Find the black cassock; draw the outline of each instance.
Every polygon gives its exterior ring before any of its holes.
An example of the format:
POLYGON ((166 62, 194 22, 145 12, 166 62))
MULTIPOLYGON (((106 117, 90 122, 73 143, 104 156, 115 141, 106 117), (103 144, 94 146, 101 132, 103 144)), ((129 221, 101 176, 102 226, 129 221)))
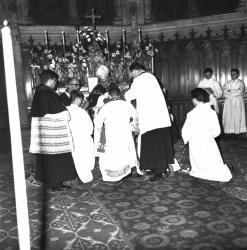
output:
MULTIPOLYGON (((62 182, 74 179, 77 175, 71 153, 66 153, 62 154, 36 154, 36 158, 35 175, 36 179, 42 182, 47 184, 51 187, 55 187, 59 186, 62 182)), ((47 114, 55 114, 66 110, 65 106, 61 101, 58 95, 50 88, 44 85, 39 85, 36 90, 33 100, 32 104, 31 113, 30 112, 31 117, 42 117, 47 114)))

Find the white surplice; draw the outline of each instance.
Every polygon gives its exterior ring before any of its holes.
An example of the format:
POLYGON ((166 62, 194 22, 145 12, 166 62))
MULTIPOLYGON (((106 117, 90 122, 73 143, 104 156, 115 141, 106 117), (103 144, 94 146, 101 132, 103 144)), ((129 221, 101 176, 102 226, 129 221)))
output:
POLYGON ((138 138, 138 154, 140 157, 141 147, 141 135, 147 132, 160 128, 171 127, 171 122, 168 110, 164 96, 159 84, 155 76, 150 73, 145 72, 134 79, 130 89, 125 93, 125 97, 126 101, 131 102, 132 100, 136 100, 136 106, 138 117, 138 123, 140 131, 138 138))
POLYGON ((66 106, 70 114, 71 118, 69 122, 70 127, 73 139, 75 149, 72 155, 78 176, 83 183, 91 182, 93 178, 92 171, 95 165, 94 144, 93 140, 92 136, 93 130, 93 124, 88 113, 83 109, 79 107, 75 104, 71 104, 70 106, 66 106))
POLYGON ((224 132, 227 133, 232 133, 236 134, 245 133, 246 131, 246 125, 245 106, 243 97, 244 93, 245 86, 243 81, 238 79, 234 80, 231 80, 226 83, 223 90, 225 99, 223 113, 223 122, 224 132))
POLYGON ((211 104, 214 108, 217 113, 219 113, 219 108, 217 99, 221 97, 222 95, 222 89, 220 83, 217 81, 212 77, 209 79, 207 79, 205 78, 199 82, 198 87, 201 88, 211 88, 213 90, 213 94, 211 93, 209 93, 210 102, 211 104))
POLYGON ((100 134, 103 124, 105 125, 105 135, 106 139, 105 152, 100 154, 99 159, 99 165, 102 176, 103 181, 118 181, 126 176, 131 173, 131 168, 136 166, 137 168, 138 164, 137 158, 130 122, 130 118, 136 120, 136 111, 134 107, 129 103, 125 101, 121 100, 115 100, 107 103, 100 109, 94 120, 95 128, 95 132, 94 136, 95 144, 99 143, 100 134))
POLYGON ((214 138, 220 134, 220 127, 217 115, 215 111, 210 107, 210 103, 204 103, 200 104, 187 114, 186 120, 182 129, 182 137, 185 144, 189 143, 189 155, 190 159, 191 167, 190 175, 196 177, 209 180, 227 182, 231 180, 232 176, 230 171, 226 164, 225 165, 223 161, 220 153, 218 147, 214 138))

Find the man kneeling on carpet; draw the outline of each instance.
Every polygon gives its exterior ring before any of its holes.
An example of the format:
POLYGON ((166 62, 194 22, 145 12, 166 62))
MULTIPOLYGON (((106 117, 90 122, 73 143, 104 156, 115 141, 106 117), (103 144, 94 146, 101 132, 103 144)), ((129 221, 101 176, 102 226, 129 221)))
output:
POLYGON ((191 91, 192 101, 195 106, 193 110, 188 113, 185 123, 182 129, 182 137, 185 144, 189 143, 189 154, 191 166, 191 170, 189 174, 192 176, 204 179, 216 181, 227 182, 231 180, 232 176, 231 172, 227 166, 223 161, 215 139, 219 135, 221 131, 218 119, 217 114, 211 107, 209 101, 209 96, 208 92, 201 88, 196 88, 191 91))
POLYGON ((103 125, 105 129, 105 147, 101 152, 99 156, 99 165, 103 180, 104 181, 119 181, 131 173, 131 167, 138 167, 138 162, 130 123, 131 121, 135 122, 137 118, 136 111, 134 107, 129 103, 125 101, 120 98, 120 89, 116 86, 114 86, 109 89, 109 94, 110 98, 109 102, 103 105, 94 119, 95 129, 94 139, 96 144, 99 144, 100 140, 100 135, 103 125))
POLYGON ((91 119, 89 115, 85 110, 80 107, 84 98, 83 94, 77 90, 73 90, 70 94, 70 99, 71 105, 67 107, 71 118, 69 122, 70 127, 72 135, 74 146, 74 150, 72 153, 72 155, 77 173, 80 180, 84 183, 89 182, 93 180, 93 176, 91 171, 93 170, 95 163, 94 144, 92 136, 93 132, 93 124, 91 119))

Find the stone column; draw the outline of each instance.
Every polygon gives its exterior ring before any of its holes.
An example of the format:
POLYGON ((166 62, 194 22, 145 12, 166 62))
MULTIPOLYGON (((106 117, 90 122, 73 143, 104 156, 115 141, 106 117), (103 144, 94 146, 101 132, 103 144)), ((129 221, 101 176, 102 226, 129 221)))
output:
POLYGON ((238 7, 237 5, 236 11, 239 12, 246 12, 247 10, 247 0, 239 0, 238 7))
POLYGON ((77 8, 78 10, 77 5, 77 0, 69 0, 68 3, 69 12, 68 10, 69 17, 70 19, 76 22, 78 21, 78 13, 77 8))
POLYGON ((144 1, 146 0, 136 0, 137 4, 137 16, 138 24, 144 24, 144 14, 145 16, 144 10, 145 12, 144 5, 144 1))
POLYGON ((151 9, 152 11, 151 4, 151 0, 144 0, 144 21, 145 23, 149 23, 152 22, 152 13, 151 9))
POLYGON ((188 17, 195 17, 199 15, 197 0, 188 0, 188 12, 187 10, 188 17))
POLYGON ((123 11, 122 4, 122 0, 114 0, 113 3, 113 11, 114 15, 113 24, 118 25, 124 24, 123 23, 123 14, 122 9, 123 11))
POLYGON ((24 23, 29 23, 30 21, 30 0, 17 0, 17 13, 18 21, 24 23))
POLYGON ((24 128, 29 126, 28 114, 27 109, 27 101, 26 96, 24 79, 23 72, 24 72, 23 67, 22 56, 20 38, 20 33, 19 28, 20 27, 16 26, 12 28, 13 49, 15 64, 16 80, 18 96, 18 100, 20 116, 20 123, 22 128, 24 128))
POLYGON ((122 19, 123 25, 127 25, 131 24, 131 17, 130 13, 129 2, 125 0, 122 3, 122 14, 123 12, 122 19))

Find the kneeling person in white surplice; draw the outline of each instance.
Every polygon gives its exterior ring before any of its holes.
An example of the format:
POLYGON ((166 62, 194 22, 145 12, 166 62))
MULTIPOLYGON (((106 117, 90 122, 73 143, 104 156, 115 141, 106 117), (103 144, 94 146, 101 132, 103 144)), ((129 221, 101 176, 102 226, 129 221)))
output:
POLYGON ((218 118, 216 113, 211 107, 209 101, 209 94, 204 89, 200 88, 196 88, 191 91, 192 99, 194 105, 194 109, 188 113, 185 123, 182 129, 182 136, 185 144, 189 143, 189 155, 190 159, 191 167, 190 175, 196 177, 204 179, 216 181, 227 182, 231 180, 232 176, 231 172, 227 166, 223 161, 215 139, 221 132, 219 123, 218 118))
POLYGON ((137 118, 135 108, 129 103, 125 101, 120 98, 120 91, 118 87, 113 87, 109 89, 110 101, 104 105, 99 111, 94 120, 95 128, 95 143, 99 143, 100 139, 100 134, 104 123, 105 131, 105 140, 106 140, 104 152, 101 152, 99 158, 99 165, 103 180, 104 181, 118 181, 131 173, 131 167, 137 167, 138 162, 130 123, 132 119, 134 122, 137 118))
POLYGON ((71 119, 69 123, 73 139, 75 149, 72 155, 78 176, 83 183, 86 183, 92 181, 93 177, 92 173, 95 163, 94 144, 92 136, 93 130, 93 124, 88 113, 84 109, 80 108, 84 97, 82 93, 77 90, 73 90, 70 94, 71 105, 67 107, 71 117, 71 119))

